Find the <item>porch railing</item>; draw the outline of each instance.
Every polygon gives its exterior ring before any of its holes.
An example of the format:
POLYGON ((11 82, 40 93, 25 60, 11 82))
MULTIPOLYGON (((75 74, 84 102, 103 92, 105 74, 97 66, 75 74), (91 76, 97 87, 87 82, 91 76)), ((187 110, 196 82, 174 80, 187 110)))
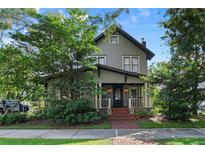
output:
POLYGON ((139 98, 129 98, 129 108, 143 108, 143 98, 141 97, 137 97, 139 98))
POLYGON ((102 108, 107 109, 111 108, 111 98, 101 98, 99 102, 99 108, 100 108, 104 109, 102 108))

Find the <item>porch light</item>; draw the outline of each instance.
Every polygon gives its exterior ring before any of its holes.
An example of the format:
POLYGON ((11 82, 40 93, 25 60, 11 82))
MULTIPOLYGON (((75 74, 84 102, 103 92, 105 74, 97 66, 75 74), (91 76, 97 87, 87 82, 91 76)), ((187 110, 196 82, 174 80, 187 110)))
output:
POLYGON ((127 93, 128 92, 128 88, 126 87, 125 86, 124 92, 127 93))
POLYGON ((111 87, 110 89, 109 87, 107 91, 109 92, 107 93, 109 93, 113 92, 112 91, 111 87))

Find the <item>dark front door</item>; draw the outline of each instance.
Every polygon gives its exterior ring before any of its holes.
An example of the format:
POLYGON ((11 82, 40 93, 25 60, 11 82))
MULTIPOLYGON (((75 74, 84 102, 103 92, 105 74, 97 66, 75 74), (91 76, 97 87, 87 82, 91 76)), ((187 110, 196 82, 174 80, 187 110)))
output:
POLYGON ((113 86, 113 96, 114 94, 113 99, 113 107, 123 107, 123 87, 121 86, 113 86))

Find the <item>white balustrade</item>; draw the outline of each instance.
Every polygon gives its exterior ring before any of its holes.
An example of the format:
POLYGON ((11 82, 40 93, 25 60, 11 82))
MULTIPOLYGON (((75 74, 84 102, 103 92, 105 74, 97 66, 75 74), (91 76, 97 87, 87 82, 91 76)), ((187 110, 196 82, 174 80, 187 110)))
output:
POLYGON ((129 108, 143 108, 143 98, 139 97, 141 98, 129 98, 129 103, 128 101, 129 105, 129 108))

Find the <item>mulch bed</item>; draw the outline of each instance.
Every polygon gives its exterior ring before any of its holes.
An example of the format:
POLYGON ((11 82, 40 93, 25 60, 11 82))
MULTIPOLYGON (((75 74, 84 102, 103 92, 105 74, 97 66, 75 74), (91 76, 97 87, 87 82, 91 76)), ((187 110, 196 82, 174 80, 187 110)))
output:
POLYGON ((92 122, 80 124, 75 124, 71 125, 67 124, 53 124, 55 123, 51 124, 48 120, 44 119, 40 119, 42 120, 34 120, 26 121, 25 123, 21 123, 21 125, 28 126, 33 125, 37 126, 37 125, 41 126, 39 125, 45 125, 55 128, 66 128, 64 129, 68 128, 70 129, 75 128, 88 127, 92 125, 94 125, 103 124, 104 122, 103 120, 92 122))
POLYGON ((112 140, 112 142, 113 145, 157 145, 157 143, 155 141, 151 140, 141 140, 133 138, 123 137, 118 137, 112 140))

